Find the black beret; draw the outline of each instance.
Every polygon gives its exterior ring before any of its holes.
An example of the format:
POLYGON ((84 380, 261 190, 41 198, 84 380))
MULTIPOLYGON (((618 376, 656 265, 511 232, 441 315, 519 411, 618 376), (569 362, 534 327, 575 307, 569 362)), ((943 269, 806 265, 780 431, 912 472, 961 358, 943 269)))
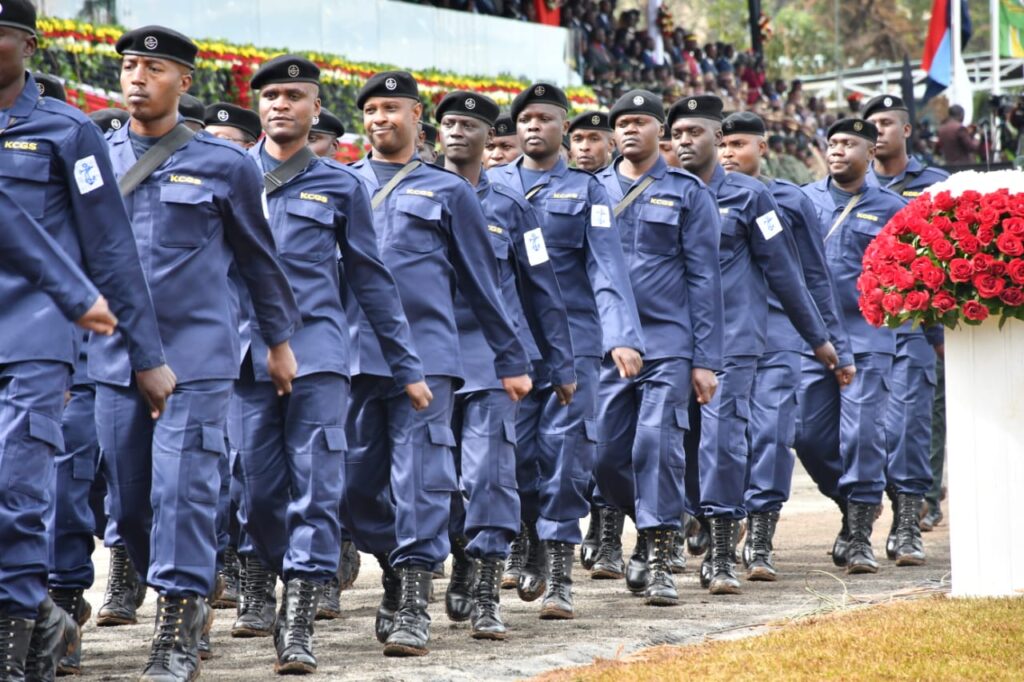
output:
POLYGON ((862 109, 862 115, 866 119, 872 115, 878 113, 895 110, 906 111, 908 110, 903 101, 900 97, 892 95, 880 95, 870 99, 862 109))
POLYGON ((429 123, 421 121, 420 124, 422 131, 424 132, 426 144, 432 146, 436 144, 438 136, 437 128, 429 123))
POLYGON ((339 138, 346 132, 342 121, 325 108, 321 107, 320 116, 315 118, 311 128, 311 132, 325 133, 339 138))
POLYGON ((513 136, 517 134, 517 131, 515 123, 511 117, 503 115, 497 118, 494 123, 495 137, 502 137, 513 136))
POLYGON ((195 69, 195 60, 198 50, 197 45, 188 37, 174 30, 161 26, 151 25, 125 32, 117 42, 115 48, 118 54, 160 58, 171 60, 195 69))
POLYGON ((768 137, 768 143, 771 145, 779 144, 780 143, 784 143, 786 139, 783 135, 773 134, 768 137))
POLYGON ((0 4, 0 26, 7 26, 19 29, 35 35, 37 14, 34 5, 27 0, 3 0, 0 4))
POLYGON ((542 82, 532 84, 515 97, 511 105, 511 117, 513 121, 517 120, 519 115, 526 106, 532 103, 542 103, 554 105, 568 111, 569 107, 568 98, 562 89, 554 85, 542 82))
POLYGON ((185 120, 195 122, 201 125, 205 125, 205 105, 197 98, 186 93, 180 96, 178 111, 185 120))
POLYGON ((831 139, 833 135, 843 133, 858 136, 866 139, 873 144, 877 142, 878 132, 877 127, 873 124, 865 120, 853 118, 844 118, 837 121, 830 126, 827 132, 827 139, 831 139))
POLYGON ((571 141, 569 136, 570 135, 566 134, 562 136, 561 144, 566 150, 571 150, 571 141))
POLYGON ((736 134, 765 135, 766 131, 765 125, 763 119, 759 116, 751 112, 742 111, 734 113, 725 118, 723 125, 723 134, 727 135, 736 134))
POLYGON ((419 95, 418 84, 410 73, 405 71, 384 71, 376 74, 369 79, 359 91, 356 102, 357 107, 361 110, 368 99, 379 96, 388 97, 397 97, 413 99, 419 101, 419 95))
POLYGON ((445 96, 435 109, 435 120, 440 122, 444 115, 453 114, 474 117, 484 122, 489 126, 493 126, 500 113, 499 107, 495 101, 489 97, 468 91, 453 91, 445 96))
POLYGON ((594 130, 606 132, 613 132, 609 120, 609 114, 606 112, 591 110, 578 115, 571 120, 569 127, 569 134, 578 129, 589 130, 594 130))
POLYGON ((233 127, 246 133, 255 139, 261 135, 261 126, 259 115, 253 111, 231 103, 218 102, 205 108, 204 122, 205 126, 222 126, 233 127))
POLYGON ((719 97, 712 95, 697 95, 683 98, 674 103, 669 111, 668 118, 669 125, 679 118, 701 118, 722 121, 723 117, 723 102, 719 97))
POLYGON ((274 58, 263 63, 252 78, 250 84, 253 90, 258 90, 269 84, 302 82, 319 84, 320 70, 316 65, 307 59, 296 55, 286 54, 274 58))
POLYGON ((649 91, 640 89, 636 89, 623 94, 613 105, 609 114, 609 122, 613 127, 618 117, 628 114, 642 114, 651 116, 663 123, 665 119, 663 102, 660 97, 649 91))
POLYGON ((128 122, 129 116, 129 112, 123 109, 115 108, 107 108, 92 112, 89 116, 92 121, 105 133, 111 130, 119 130, 128 122))
POLYGON ((33 77, 36 82, 38 91, 41 96, 49 97, 64 102, 68 101, 62 81, 56 77, 45 73, 33 72, 33 77))

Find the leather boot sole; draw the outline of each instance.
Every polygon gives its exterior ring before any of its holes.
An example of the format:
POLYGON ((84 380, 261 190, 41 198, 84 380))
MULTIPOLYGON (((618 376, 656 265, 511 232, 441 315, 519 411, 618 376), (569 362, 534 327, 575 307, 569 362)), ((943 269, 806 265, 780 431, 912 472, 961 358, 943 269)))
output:
POLYGON ((542 607, 538 617, 542 620, 572 620, 575 616, 573 611, 568 611, 553 605, 547 605, 542 607))
POLYGON ((846 567, 846 573, 850 575, 867 574, 874 574, 878 572, 878 566, 875 566, 867 564, 851 564, 846 567))
POLYGON ((590 577, 595 580, 606 580, 604 579, 616 580, 623 579, 625 574, 624 571, 618 571, 605 567, 598 568, 594 568, 590 577))
POLYGON ((105 614, 101 611, 98 615, 96 621, 97 626, 104 627, 108 627, 139 624, 136 617, 128 617, 111 614, 105 614))
POLYGON ((315 618, 316 621, 326 621, 338 619, 342 616, 340 609, 320 607, 317 612, 315 618))
POLYGON ((739 586, 726 583, 723 583, 712 580, 709 586, 709 593, 713 595, 731 595, 740 594, 741 590, 739 586))
POLYGON ((500 586, 501 589, 507 590, 516 589, 518 582, 518 575, 516 574, 507 573, 502 575, 500 586))
POLYGON ((896 559, 896 566, 902 567, 909 566, 918 566, 925 565, 927 559, 911 555, 899 555, 896 559))
POLYGON ((277 674, 285 675, 290 674, 311 674, 316 672, 317 666, 306 663, 294 661, 283 664, 279 662, 275 663, 274 669, 277 674))
POLYGON ((678 605, 679 601, 678 597, 674 597, 661 595, 644 596, 644 602, 646 605, 662 607, 665 606, 674 606, 678 605))
POLYGON ((265 629, 259 629, 247 627, 233 627, 231 631, 231 636, 234 638, 251 638, 270 637, 272 634, 272 628, 265 629))
POLYGON ((525 602, 531 602, 541 597, 546 592, 546 580, 542 580, 537 583, 537 587, 533 590, 528 591, 524 590, 517 584, 517 593, 520 599, 525 602))
POLYGON ((75 676, 80 675, 82 671, 80 666, 77 667, 71 666, 58 665, 56 669, 56 674, 58 677, 69 676, 75 676))
POLYGON ((426 647, 421 648, 400 644, 388 644, 384 646, 383 655, 389 657, 414 657, 427 655, 429 651, 426 647))
POLYGON ((506 632, 476 631, 471 631, 470 636, 474 639, 479 640, 502 641, 508 637, 506 632))
POLYGON ((765 567, 753 567, 748 570, 746 577, 747 581, 758 582, 773 582, 777 581, 777 577, 776 573, 765 567))
POLYGON ((234 600, 222 597, 222 598, 216 601, 211 603, 211 608, 219 610, 233 609, 237 609, 237 600, 234 600))

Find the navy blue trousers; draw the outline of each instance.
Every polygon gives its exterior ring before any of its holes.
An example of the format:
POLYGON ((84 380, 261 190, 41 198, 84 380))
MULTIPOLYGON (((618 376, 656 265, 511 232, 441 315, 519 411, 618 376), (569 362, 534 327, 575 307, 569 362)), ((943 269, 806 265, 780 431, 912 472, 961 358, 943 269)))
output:
POLYGON ((933 475, 930 461, 932 414, 936 383, 935 354, 923 334, 897 334, 897 353, 893 362, 891 378, 891 390, 886 417, 887 456, 886 469, 887 484, 897 492, 923 497, 931 488, 933 475))
POLYGON ((746 513, 778 512, 789 498, 795 459, 792 449, 795 436, 797 413, 797 391, 800 379, 800 353, 795 351, 775 351, 764 354, 757 362, 750 404, 750 456, 745 501, 746 513))

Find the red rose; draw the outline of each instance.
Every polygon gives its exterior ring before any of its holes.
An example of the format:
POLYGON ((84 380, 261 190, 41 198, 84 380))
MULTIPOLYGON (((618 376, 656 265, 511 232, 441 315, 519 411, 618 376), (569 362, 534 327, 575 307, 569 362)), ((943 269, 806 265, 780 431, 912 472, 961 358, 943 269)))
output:
POLYGON ((988 194, 984 197, 983 202, 986 206, 1001 212, 1006 210, 1009 205, 1009 199, 1008 190, 1004 188, 992 193, 988 194))
POLYGON ((948 233, 956 240, 961 240, 967 237, 974 237, 974 233, 968 223, 960 222, 951 223, 951 228, 948 233))
POLYGON ((980 227, 976 234, 977 239, 983 244, 986 245, 990 244, 995 238, 995 234, 993 229, 989 227, 980 227))
POLYGON ((933 266, 921 275, 921 279, 929 289, 935 291, 945 282, 946 276, 943 270, 933 266))
POLYGON ((966 190, 960 194, 960 200, 962 203, 966 203, 972 206, 978 205, 981 203, 982 195, 978 192, 974 190, 966 190))
POLYGON ((897 293, 888 293, 883 296, 882 303, 882 308, 887 312, 894 315, 899 313, 902 309, 903 305, 903 296, 897 293))
POLYGON ((1024 237, 1024 218, 1016 217, 1012 217, 1004 220, 1002 224, 1005 231, 1017 237, 1024 237))
POLYGON ((875 327, 881 327, 884 322, 884 314, 882 308, 877 305, 861 305, 861 312, 868 323, 875 327))
POLYGON ((1007 264, 1001 261, 994 261, 990 266, 987 271, 988 273, 997 277, 1000 277, 1006 274, 1007 270, 1007 264))
POLYGON ((1024 255, 1024 241, 1010 233, 1005 232, 996 239, 996 245, 1000 252, 1009 256, 1019 256, 1024 255))
POLYGON ((882 286, 887 287, 891 287, 895 286, 896 278, 896 266, 888 265, 880 265, 875 268, 875 270, 882 286))
POLYGON ((978 222, 979 218, 974 206, 966 202, 961 199, 961 202, 955 208, 954 214, 959 221, 966 223, 974 223, 978 222))
POLYGON ((956 255, 956 250, 950 242, 943 238, 935 240, 931 247, 934 253, 937 258, 943 261, 947 261, 956 255))
POLYGON ((944 238, 944 233, 940 230, 930 225, 924 227, 920 233, 920 241, 923 246, 932 246, 937 241, 944 238))
POLYGON ((983 273, 988 271, 995 259, 991 255, 980 253, 982 254, 976 254, 971 260, 974 273, 983 273))
POLYGON ((975 274, 971 281, 982 298, 995 298, 1002 292, 1006 285, 1006 281, 1000 277, 987 273, 975 274))
POLYGON ((923 291, 912 291, 905 295, 904 304, 905 309, 909 311, 916 311, 925 310, 928 306, 930 298, 929 294, 923 291))
POLYGON ((955 258, 950 261, 949 265, 950 279, 954 282, 968 282, 973 274, 973 266, 970 260, 959 258, 955 258))
POLYGON ((1013 280, 1014 283, 1020 284, 1024 284, 1024 259, 1017 258, 1010 262, 1007 267, 1008 276, 1013 280))
POLYGON ((983 304, 974 300, 964 303, 963 308, 964 315, 967 319, 975 321, 984 321, 989 315, 989 309, 983 304))
POLYGON ((916 250, 912 245, 900 242, 898 242, 892 246, 892 255, 895 260, 902 264, 910 263, 916 256, 916 250))
POLYGON ((1024 290, 1019 287, 1012 287, 1006 289, 1000 293, 999 298, 1005 305, 1016 307, 1024 303, 1024 290))
POLYGON ((957 244, 960 250, 969 255, 972 255, 980 251, 981 245, 978 239, 972 235, 967 235, 960 238, 957 244))
POLYGON ((942 313, 948 312, 956 308, 956 300, 948 291, 938 291, 932 298, 931 303, 932 307, 942 313))
POLYGON ((950 233, 953 227, 953 222, 947 217, 943 215, 937 215, 932 218, 932 225, 947 234, 950 233))
POLYGON ((884 296, 884 290, 879 287, 868 291, 864 295, 862 299, 873 305, 880 306, 882 299, 884 296))
POLYGON ((953 199, 949 191, 948 190, 939 193, 932 198, 932 202, 938 211, 949 211, 956 203, 953 199))
POLYGON ((877 276, 869 272, 864 272, 859 277, 857 281, 857 288, 859 292, 866 293, 880 286, 880 282, 877 276))
POLYGON ((913 288, 917 281, 914 275, 907 268, 895 267, 895 288, 905 291, 913 288))
POLYGON ((993 227, 998 221, 1000 216, 1000 212, 990 207, 984 207, 978 212, 979 222, 984 227, 993 227))
POLYGON ((915 258, 911 264, 910 268, 916 277, 921 278, 924 272, 933 267, 931 259, 926 256, 920 256, 915 258))

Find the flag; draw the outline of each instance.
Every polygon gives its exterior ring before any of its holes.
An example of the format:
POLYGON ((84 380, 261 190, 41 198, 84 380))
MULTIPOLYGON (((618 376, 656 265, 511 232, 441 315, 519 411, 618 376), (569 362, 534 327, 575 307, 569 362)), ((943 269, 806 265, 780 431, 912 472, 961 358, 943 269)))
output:
POLYGON ((560 26, 560 4, 549 0, 532 0, 536 13, 536 21, 539 23, 554 26, 560 26))
POLYGON ((922 68, 927 72, 926 89, 923 102, 949 88, 955 82, 963 86, 955 88, 959 105, 964 107, 967 113, 966 120, 970 120, 972 108, 971 93, 966 80, 966 67, 962 59, 962 48, 969 40, 972 33, 972 26, 968 9, 967 0, 961 0, 961 34, 960 38, 961 54, 960 64, 952 65, 951 23, 950 0, 934 0, 931 19, 922 59, 922 68))
POLYGON ((911 136, 907 141, 907 148, 908 154, 913 153, 914 138, 917 130, 916 121, 916 104, 914 94, 914 87, 913 74, 909 58, 905 53, 904 57, 900 83, 902 98, 908 110, 908 116, 912 126, 911 136))
POLYGON ((999 27, 1000 33, 999 42, 1000 56, 1014 58, 1024 58, 1024 2, 1020 0, 999 0, 999 27))

